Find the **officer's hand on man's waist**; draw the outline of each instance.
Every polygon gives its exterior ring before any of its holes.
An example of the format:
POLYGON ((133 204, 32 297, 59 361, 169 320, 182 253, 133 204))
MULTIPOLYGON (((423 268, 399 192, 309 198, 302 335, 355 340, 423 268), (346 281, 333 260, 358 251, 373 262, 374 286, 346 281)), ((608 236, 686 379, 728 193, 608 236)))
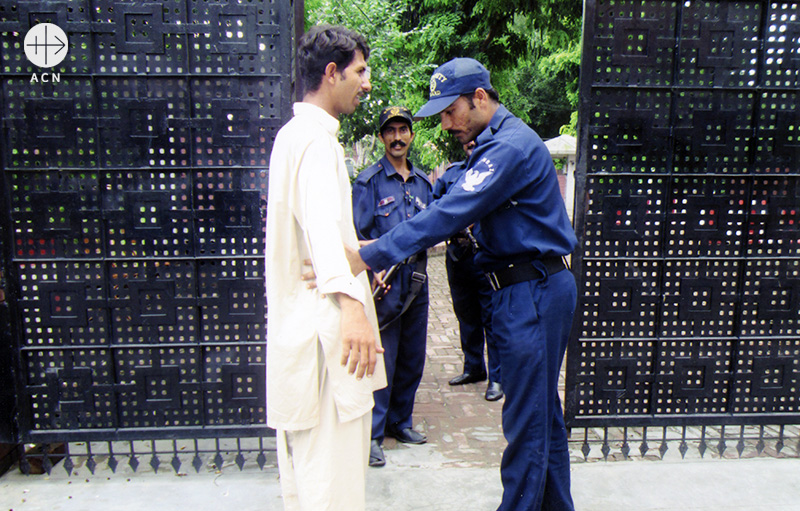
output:
POLYGON ((309 259, 305 259, 302 264, 305 266, 311 267, 310 271, 301 274, 301 280, 307 281, 306 287, 309 289, 315 289, 317 286, 316 281, 316 277, 311 260, 309 259))
MULTIPOLYGON (((360 255, 359 251, 349 247, 345 247, 346 256, 350 266, 352 274, 356 276, 369 268, 360 255)), ((359 242, 362 247, 376 240, 362 240, 359 242)))

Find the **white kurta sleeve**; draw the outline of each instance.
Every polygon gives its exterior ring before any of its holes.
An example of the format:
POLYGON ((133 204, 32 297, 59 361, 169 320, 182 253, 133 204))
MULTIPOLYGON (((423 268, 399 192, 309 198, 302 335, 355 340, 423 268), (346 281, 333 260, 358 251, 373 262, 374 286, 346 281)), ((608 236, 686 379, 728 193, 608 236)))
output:
MULTIPOLYGON (((319 291, 325 294, 343 293, 363 303, 367 298, 365 289, 352 274, 345 253, 342 229, 354 229, 353 225, 341 226, 344 219, 352 217, 343 213, 343 194, 350 198, 349 189, 341 190, 342 184, 337 173, 337 167, 340 156, 328 140, 321 140, 311 143, 305 150, 299 165, 298 176, 299 204, 295 214, 298 222, 305 232, 319 291)), ((350 248, 359 249, 355 246, 350 248)))

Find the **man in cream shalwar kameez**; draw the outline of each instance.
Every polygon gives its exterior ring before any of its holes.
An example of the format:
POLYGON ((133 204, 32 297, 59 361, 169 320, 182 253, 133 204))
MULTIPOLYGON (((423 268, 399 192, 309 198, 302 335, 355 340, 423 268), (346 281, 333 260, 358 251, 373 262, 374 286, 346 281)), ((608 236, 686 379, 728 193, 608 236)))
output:
MULTIPOLYGON (((277 450, 285 510, 290 511, 363 511, 365 504, 365 473, 368 460, 373 390, 385 387, 385 372, 380 350, 378 325, 366 272, 352 276, 344 248, 359 249, 352 216, 350 186, 342 146, 337 142, 338 115, 352 113, 361 95, 371 88, 365 61, 369 50, 364 51, 357 48, 351 61, 345 68, 330 61, 317 89, 306 93, 301 103, 294 104, 294 117, 279 131, 271 154, 268 198, 266 267, 268 306, 267 387, 267 422, 277 433, 277 450), (302 279, 308 259, 316 276, 316 288, 302 279)), ((327 35, 316 27, 301 40, 301 47, 318 44, 309 38, 327 37, 326 42, 354 34, 338 27, 326 27, 334 32, 327 35)))

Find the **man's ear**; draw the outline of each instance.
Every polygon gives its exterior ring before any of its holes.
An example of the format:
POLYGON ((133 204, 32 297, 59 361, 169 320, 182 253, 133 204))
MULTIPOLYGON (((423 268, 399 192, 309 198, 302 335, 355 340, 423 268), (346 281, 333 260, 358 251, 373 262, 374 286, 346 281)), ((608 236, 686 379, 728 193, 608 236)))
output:
POLYGON ((478 100, 481 104, 490 100, 489 96, 486 90, 482 88, 477 88, 474 93, 474 99, 478 100))
POLYGON ((337 66, 334 62, 330 62, 326 65, 324 75, 324 79, 329 80, 334 80, 334 76, 337 71, 337 66))

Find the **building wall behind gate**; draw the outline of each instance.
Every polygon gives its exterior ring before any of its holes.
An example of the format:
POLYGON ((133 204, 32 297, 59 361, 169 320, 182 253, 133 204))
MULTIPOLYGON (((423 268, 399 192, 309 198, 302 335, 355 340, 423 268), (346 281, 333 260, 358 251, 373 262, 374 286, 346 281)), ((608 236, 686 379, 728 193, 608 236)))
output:
POLYGON ((290 114, 294 7, 290 0, 12 1, 0 2, 2 105, 2 163, 5 259, 14 348, 19 356, 17 387, 21 436, 28 441, 69 440, 88 435, 92 439, 265 434, 265 380, 266 310, 263 263, 268 158, 275 132, 290 114), (31 27, 43 21, 58 25, 69 37, 69 54, 60 65, 46 70, 32 65, 24 54, 23 39, 31 27))
POLYGON ((580 241, 574 268, 580 281, 579 306, 568 353, 567 414, 571 426, 694 424, 783 424, 800 422, 800 82, 800 5, 796 2, 742 1, 705 1, 587 0, 581 85, 581 110, 576 227, 580 241))

